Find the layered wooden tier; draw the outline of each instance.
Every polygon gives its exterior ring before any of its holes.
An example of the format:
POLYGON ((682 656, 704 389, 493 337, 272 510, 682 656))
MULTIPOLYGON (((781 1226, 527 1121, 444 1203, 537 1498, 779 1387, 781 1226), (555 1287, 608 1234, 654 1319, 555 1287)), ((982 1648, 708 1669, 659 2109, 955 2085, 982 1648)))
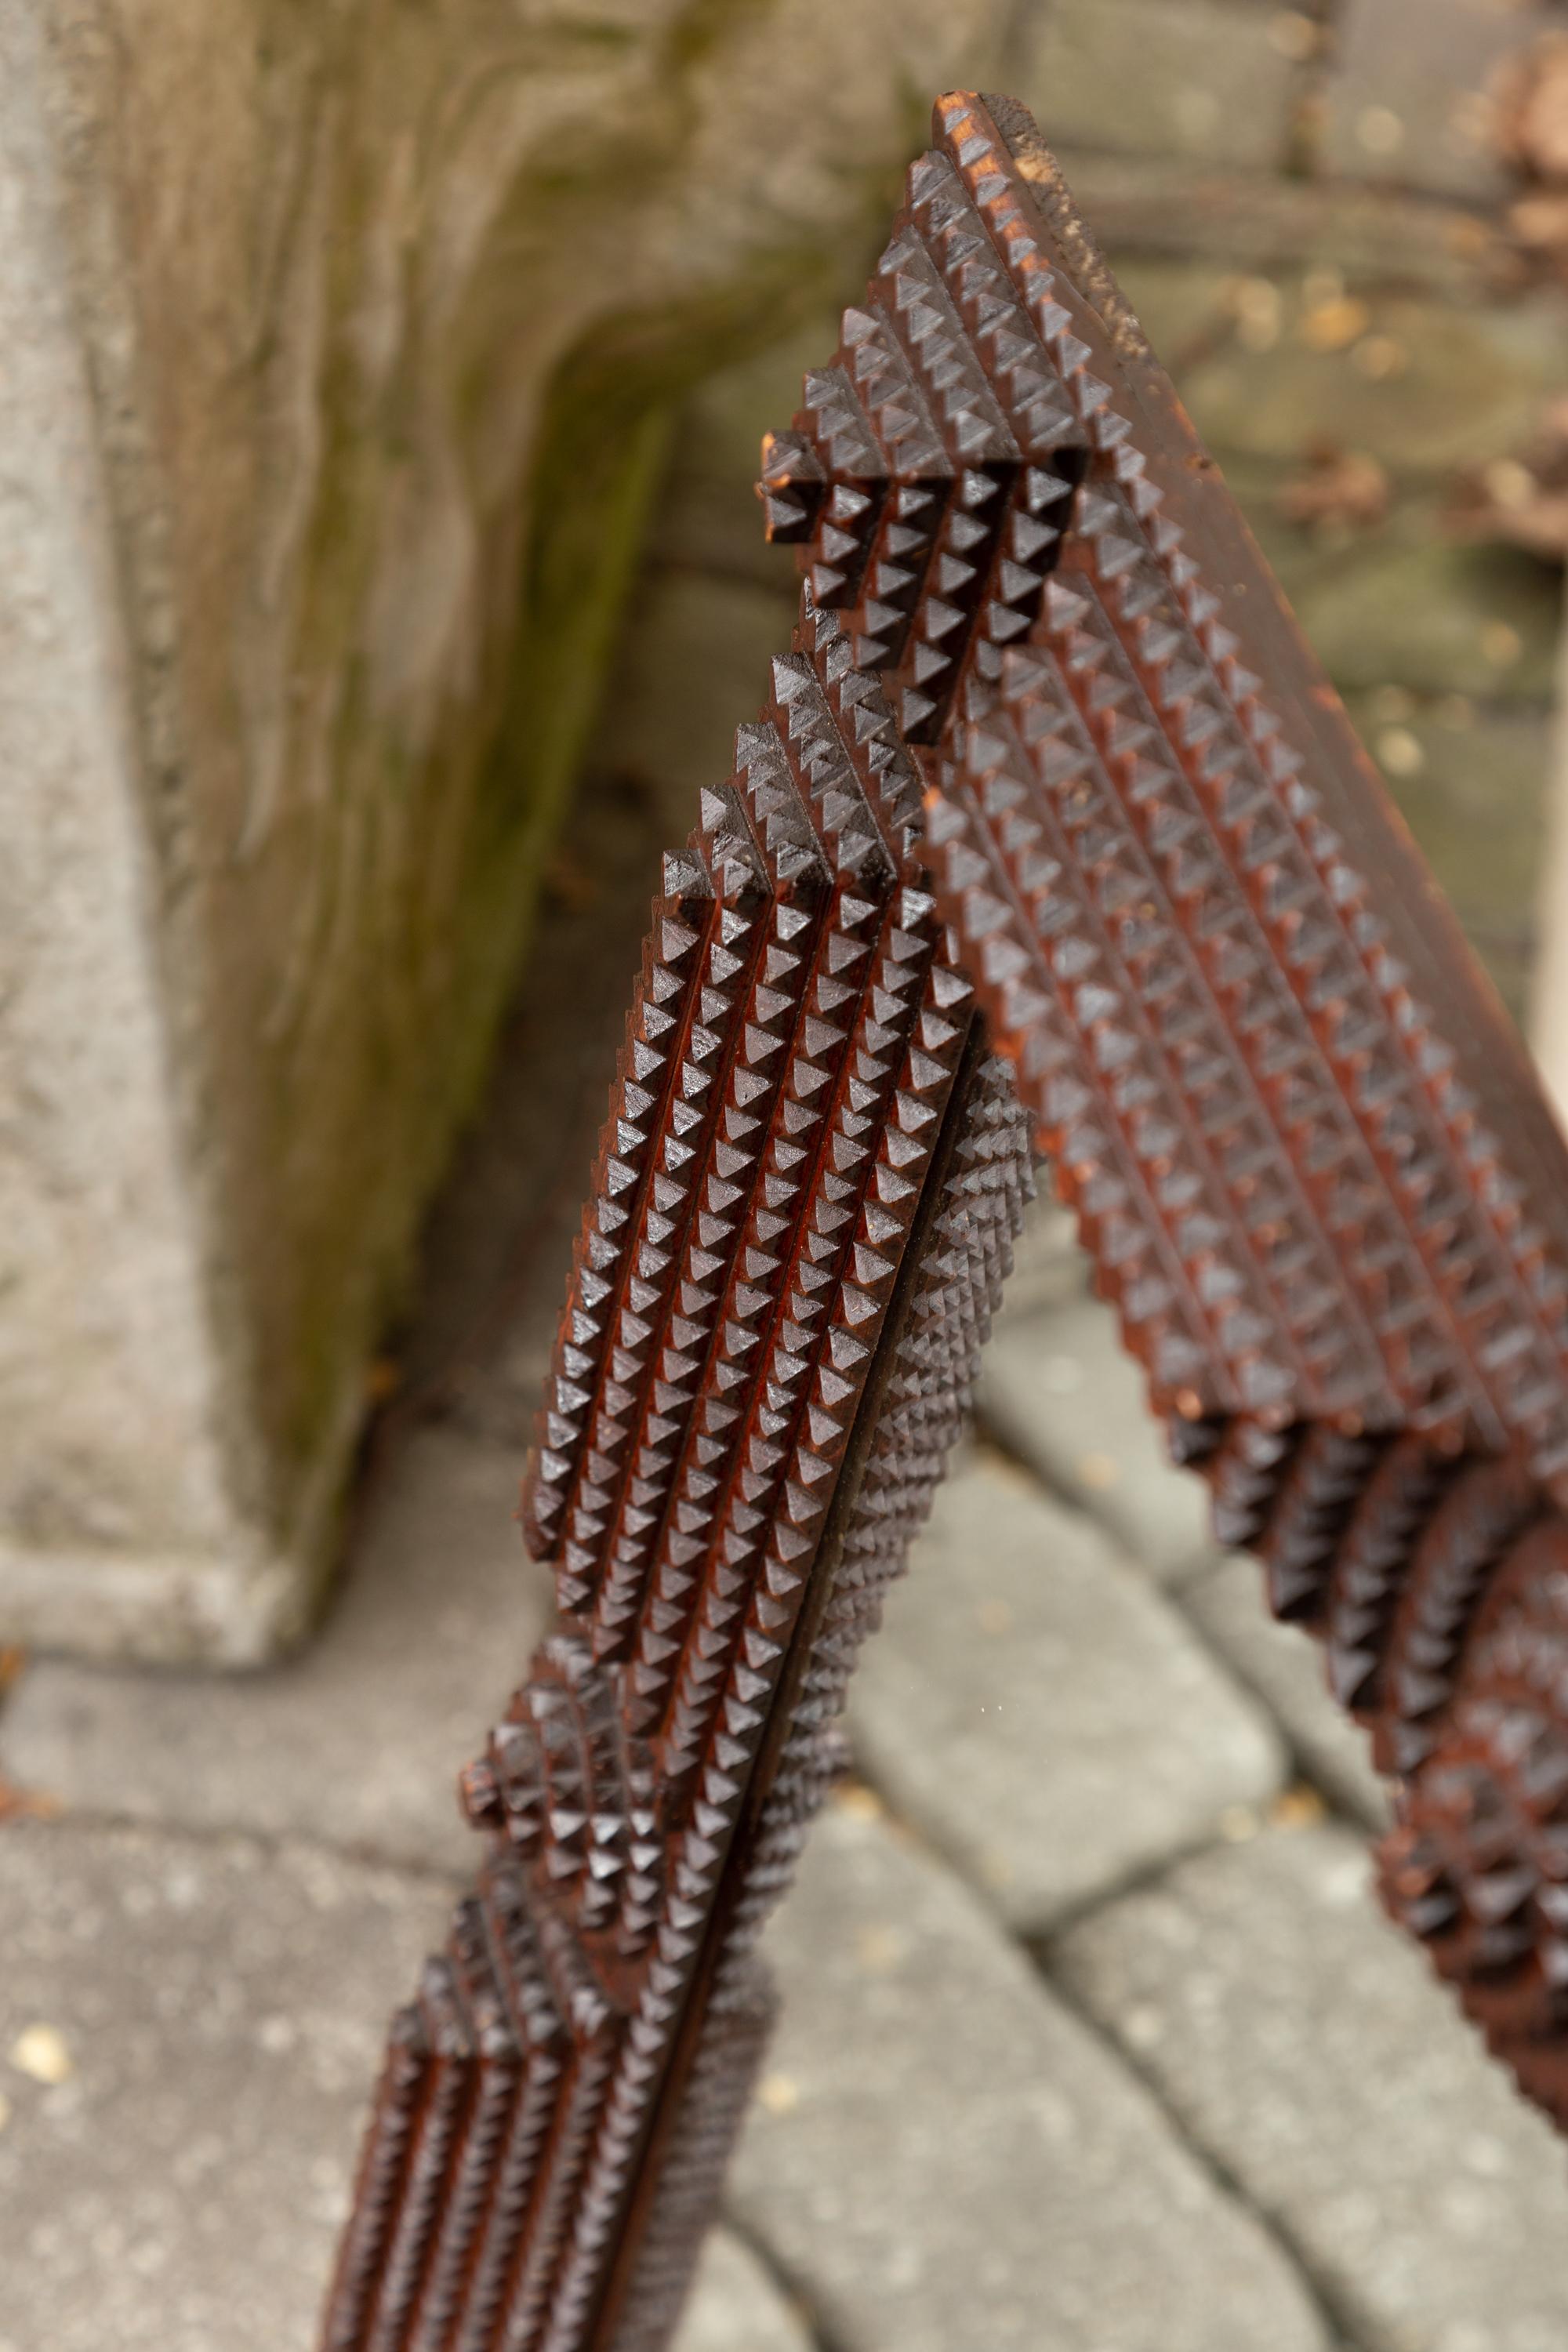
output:
POLYGON ((993 1056, 910 845, 920 790, 877 687, 849 665, 837 622, 810 614, 684 854, 667 862, 584 1215, 523 1507, 530 1544, 556 1563, 560 1623, 463 1785, 468 1816, 489 1843, 479 1886, 395 2031, 327 2325, 331 2352, 658 2346, 674 2322, 764 2037, 772 2001, 754 1941, 837 1766, 835 1729, 853 1658, 921 1522, 960 1421, 1031 1179, 1026 1124, 993 1056))

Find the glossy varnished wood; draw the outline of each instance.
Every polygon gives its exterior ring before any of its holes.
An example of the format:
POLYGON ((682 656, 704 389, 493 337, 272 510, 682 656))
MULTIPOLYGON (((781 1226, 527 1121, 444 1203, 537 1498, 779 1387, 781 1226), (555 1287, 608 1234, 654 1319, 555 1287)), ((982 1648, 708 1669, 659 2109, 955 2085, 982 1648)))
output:
POLYGON ((462 1790, 486 1856, 447 1945, 395 2023, 323 2336, 331 2352, 657 2352, 672 2329, 772 2012, 755 1939, 835 1770, 845 1684, 956 1436, 1037 1153, 1049 1161, 1179 1456, 1210 1482, 1221 1538, 1258 1551, 1273 1608, 1321 1637, 1330 1680, 1400 1789, 1382 1886, 1531 2097, 1568 2122, 1568 1157, 1516 1043, 1021 109, 962 92, 943 100, 879 270, 763 462, 766 527, 798 552, 801 624, 655 903, 523 1500, 528 1543, 555 1571, 560 1620, 462 1790))

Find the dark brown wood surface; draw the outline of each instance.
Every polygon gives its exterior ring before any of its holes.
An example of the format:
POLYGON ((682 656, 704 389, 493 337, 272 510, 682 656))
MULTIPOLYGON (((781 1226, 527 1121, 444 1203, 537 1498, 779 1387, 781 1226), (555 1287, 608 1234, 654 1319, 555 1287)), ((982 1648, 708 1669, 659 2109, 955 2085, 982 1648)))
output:
POLYGON ((529 1545, 555 1567, 560 1622, 463 1787, 486 1856, 447 1945, 395 2023, 322 2340, 332 2352, 652 2352, 668 2340, 766 2033, 772 2000, 755 1941, 833 1774, 846 1681, 957 1435, 1037 1152, 1049 1161, 1179 1454, 1210 1481, 1219 1534, 1260 1554, 1273 1607, 1321 1633, 1331 1683, 1401 1789, 1382 1885, 1532 2098, 1568 2121, 1568 1158, 1521 1050, 1020 108, 963 92, 942 100, 887 253, 790 427, 764 445, 763 495, 770 534, 798 548, 801 625, 684 852, 667 861, 591 1187, 524 1502, 529 1545))

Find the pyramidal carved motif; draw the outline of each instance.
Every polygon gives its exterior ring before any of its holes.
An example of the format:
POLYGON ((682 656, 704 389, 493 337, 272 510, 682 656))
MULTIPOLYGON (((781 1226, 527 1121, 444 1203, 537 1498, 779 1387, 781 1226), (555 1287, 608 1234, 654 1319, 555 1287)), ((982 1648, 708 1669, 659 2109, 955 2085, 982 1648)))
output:
POLYGON ((1274 1610, 1321 1635, 1331 1685, 1400 1788, 1381 1885, 1530 2095, 1568 2126, 1568 1161, 1519 1048, 1020 108, 962 92, 942 100, 887 252, 791 426, 763 445, 767 531, 799 551, 800 625, 656 900, 531 1456, 522 1514, 530 1549, 554 1567, 560 1621, 461 1789, 485 1856, 447 1942, 395 2021, 324 2328, 326 2352, 651 2352, 668 2341, 768 2029, 772 1998, 756 1938, 836 1770, 846 1682, 957 1436, 1038 1154, 1048 1160, 1180 1458, 1208 1479, 1219 1537, 1259 1554, 1274 1610))

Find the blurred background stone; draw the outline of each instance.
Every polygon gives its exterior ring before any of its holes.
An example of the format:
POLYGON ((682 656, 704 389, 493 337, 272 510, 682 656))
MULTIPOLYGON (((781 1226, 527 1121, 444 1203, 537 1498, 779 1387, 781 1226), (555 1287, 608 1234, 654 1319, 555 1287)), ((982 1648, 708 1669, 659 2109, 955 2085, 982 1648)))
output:
POLYGON ((1498 74, 1549 24, 1564 22, 1561 12, 1509 0, 1350 0, 1336 15, 1335 63, 1329 80, 1324 134, 1325 155, 1332 167, 1351 175, 1471 197, 1499 196, 1507 185, 1495 132, 1494 95, 1498 74))

